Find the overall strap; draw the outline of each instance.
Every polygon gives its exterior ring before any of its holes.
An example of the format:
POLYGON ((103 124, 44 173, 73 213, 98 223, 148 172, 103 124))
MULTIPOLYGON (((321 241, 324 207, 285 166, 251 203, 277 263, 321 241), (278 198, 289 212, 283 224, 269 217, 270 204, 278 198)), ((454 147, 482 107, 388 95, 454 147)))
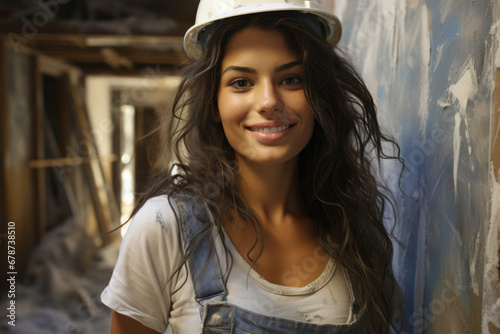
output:
POLYGON ((202 307, 209 301, 225 301, 227 293, 224 282, 222 271, 214 244, 210 252, 210 240, 215 233, 213 220, 206 204, 200 201, 194 201, 192 196, 185 194, 177 194, 169 197, 170 201, 174 200, 178 210, 178 216, 180 231, 183 241, 185 251, 189 245, 193 243, 197 244, 187 261, 195 292, 195 299, 202 307), (201 238, 198 234, 207 224, 212 225, 207 232, 201 238))

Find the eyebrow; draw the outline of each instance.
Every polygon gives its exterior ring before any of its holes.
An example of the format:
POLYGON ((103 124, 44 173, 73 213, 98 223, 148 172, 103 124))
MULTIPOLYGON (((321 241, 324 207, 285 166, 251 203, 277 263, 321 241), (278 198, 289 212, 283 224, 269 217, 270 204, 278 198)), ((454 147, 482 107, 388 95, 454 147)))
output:
MULTIPOLYGON (((258 72, 255 69, 247 67, 239 66, 229 66, 223 71, 221 75, 231 70, 241 72, 255 74, 258 72)), ((289 69, 299 65, 302 65, 302 62, 298 61, 292 61, 292 62, 281 65, 276 67, 275 70, 276 73, 288 70, 289 69)))

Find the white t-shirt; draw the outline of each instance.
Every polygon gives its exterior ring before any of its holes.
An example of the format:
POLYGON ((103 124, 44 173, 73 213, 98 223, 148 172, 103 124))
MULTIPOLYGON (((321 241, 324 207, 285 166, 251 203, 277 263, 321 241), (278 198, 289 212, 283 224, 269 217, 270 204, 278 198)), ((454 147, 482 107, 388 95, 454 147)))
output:
MULTIPOLYGON (((102 302, 115 311, 135 319, 144 325, 161 333, 166 332, 168 325, 172 327, 173 333, 199 333, 201 326, 199 304, 195 301, 192 281, 186 269, 182 269, 179 276, 169 281, 170 276, 177 268, 181 259, 181 241, 175 216, 166 195, 149 199, 133 219, 120 247, 119 257, 110 282, 101 295, 102 302)), ((304 287, 285 287, 268 282, 254 271, 234 248, 229 239, 225 237, 227 246, 233 258, 233 265, 227 281, 227 302, 257 313, 320 324, 342 324, 354 322, 352 307, 353 299, 352 290, 343 269, 330 259, 325 270, 316 280, 304 287)), ((217 251, 219 255, 223 255, 222 244, 219 239, 217 251)))

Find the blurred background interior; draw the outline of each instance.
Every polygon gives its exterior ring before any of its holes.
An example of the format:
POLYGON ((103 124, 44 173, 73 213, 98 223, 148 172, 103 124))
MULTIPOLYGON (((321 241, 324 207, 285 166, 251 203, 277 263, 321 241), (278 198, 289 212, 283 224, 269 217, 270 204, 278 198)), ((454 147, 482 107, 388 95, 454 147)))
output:
MULTIPOLYGON (((0 93, 3 155, 1 161, 1 215, 3 225, 9 219, 16 222, 17 324, 11 331, 21 333, 109 333, 109 312, 99 303, 99 293, 109 279, 120 239, 126 228, 107 234, 127 219, 139 192, 144 191, 152 167, 146 148, 154 146, 154 139, 145 135, 153 129, 160 114, 167 112, 172 92, 176 87, 178 70, 186 59, 182 44, 184 32, 194 23, 197 1, 119 0, 106 1, 92 0, 0 1, 0 93)), ((6 259, 2 258, 2 268, 7 268, 6 259)), ((0 331, 7 328, 2 320, 0 331)), ((2 288, 6 287, 6 280, 2 278, 2 288)))
MULTIPOLYGON (((16 327, 9 326, 1 313, 0 332, 19 333, 109 333, 110 312, 99 301, 99 295, 111 276, 124 228, 107 233, 127 220, 138 194, 146 189, 153 165, 146 149, 154 150, 155 138, 147 135, 169 109, 181 69, 186 60, 182 44, 184 32, 194 23, 198 0, 0 0, 0 189, 1 299, 3 309, 9 286, 4 276, 7 272, 6 248, 8 221, 16 224, 16 327)), ((395 166, 383 164, 382 176, 396 193, 401 223, 393 230, 395 247, 394 270, 404 292, 408 333, 500 333, 499 241, 500 220, 500 0, 349 0, 328 0, 326 6, 342 18, 344 33, 341 42, 360 70, 379 107, 381 124, 396 136, 409 168, 398 185, 395 166)))

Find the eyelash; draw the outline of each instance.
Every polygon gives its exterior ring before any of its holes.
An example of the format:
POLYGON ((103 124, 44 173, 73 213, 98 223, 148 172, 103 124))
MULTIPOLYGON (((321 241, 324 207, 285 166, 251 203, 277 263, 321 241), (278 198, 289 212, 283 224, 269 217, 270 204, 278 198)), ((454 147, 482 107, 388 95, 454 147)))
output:
POLYGON ((288 86, 294 86, 302 84, 302 77, 300 76, 289 76, 291 77, 287 77, 280 82, 283 82, 290 79, 294 79, 296 81, 292 84, 288 84, 288 86))
MULTIPOLYGON (((248 88, 251 83, 248 79, 239 78, 230 82, 229 85, 230 86, 238 90, 243 90, 247 88, 248 88), (239 86, 237 85, 241 83, 245 83, 245 86, 239 86)), ((282 84, 287 80, 293 79, 295 83, 288 84, 284 84, 286 86, 296 86, 302 84, 302 77, 297 75, 293 76, 290 76, 283 79, 280 83, 281 84, 282 84)))
POLYGON ((249 81, 245 79, 239 78, 240 79, 236 79, 230 82, 229 85, 230 86, 238 90, 241 90, 247 88, 250 83, 249 81), (237 86, 238 83, 245 83, 247 84, 243 87, 241 86, 237 86))

